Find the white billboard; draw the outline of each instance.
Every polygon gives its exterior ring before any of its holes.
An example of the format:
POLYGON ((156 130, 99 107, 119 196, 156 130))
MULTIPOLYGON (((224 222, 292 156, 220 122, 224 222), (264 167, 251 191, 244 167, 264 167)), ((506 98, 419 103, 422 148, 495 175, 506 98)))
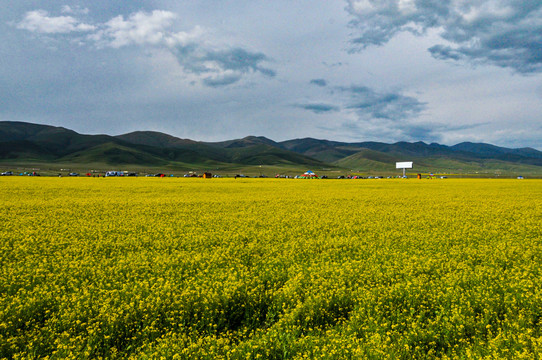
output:
POLYGON ((411 169, 413 166, 413 162, 396 162, 396 169, 411 169))

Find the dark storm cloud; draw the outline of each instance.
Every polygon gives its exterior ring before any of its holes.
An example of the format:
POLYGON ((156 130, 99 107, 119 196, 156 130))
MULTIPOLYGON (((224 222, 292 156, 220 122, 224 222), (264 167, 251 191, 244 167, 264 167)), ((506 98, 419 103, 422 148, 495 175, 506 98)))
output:
POLYGON ((351 24, 360 34, 352 40, 355 50, 360 50, 372 45, 383 45, 398 33, 404 31, 421 34, 430 29, 441 29, 441 37, 451 43, 451 45, 436 44, 428 50, 437 59, 465 60, 477 63, 485 63, 513 69, 521 73, 542 72, 542 3, 538 0, 483 0, 470 3, 459 0, 391 0, 387 1, 365 0, 349 0, 347 10, 356 18, 351 24))
MULTIPOLYGON (((442 139, 441 133, 428 124, 411 124, 407 122, 399 124, 389 120, 383 120, 379 127, 366 122, 350 121, 343 122, 340 126, 340 131, 346 133, 350 139, 358 139, 362 138, 375 139, 380 139, 377 141, 387 142, 404 141, 414 141, 437 142, 442 139)), ((335 129, 325 126, 318 127, 325 131, 331 131, 335 129)))
POLYGON ((229 50, 209 51, 204 60, 214 62, 220 65, 223 69, 237 71, 244 73, 251 71, 258 71, 270 76, 274 76, 275 72, 269 69, 264 68, 260 66, 261 62, 269 60, 263 53, 258 53, 250 52, 241 48, 234 48, 229 50))
POLYGON ((425 31, 425 29, 437 26, 442 23, 449 14, 449 0, 390 0, 386 1, 368 0, 349 0, 347 9, 355 18, 350 25, 359 31, 359 36, 352 39, 352 43, 362 49, 371 45, 382 45, 387 42, 395 35, 399 32, 407 30, 417 33, 425 31))
POLYGON ((341 109, 339 107, 334 105, 322 103, 312 103, 310 104, 298 104, 294 105, 294 107, 300 108, 319 114, 338 111, 341 109))
POLYGON ((364 86, 350 86, 352 87, 340 88, 341 91, 349 95, 349 99, 347 108, 355 111, 361 119, 367 120, 372 119, 385 119, 395 121, 416 117, 425 109, 426 105, 414 98, 397 93, 380 93, 364 86))
POLYGON ((212 87, 220 87, 229 85, 237 82, 241 79, 241 75, 239 74, 231 74, 227 75, 223 75, 218 77, 208 77, 203 79, 203 83, 207 86, 212 87))
POLYGON ((310 82, 310 84, 318 86, 323 87, 327 86, 327 81, 324 79, 312 79, 310 82))
POLYGON ((277 75, 274 71, 261 65, 262 63, 270 60, 263 53, 251 52, 241 48, 222 49, 218 50, 207 48, 196 43, 192 43, 184 46, 177 46, 173 51, 179 63, 186 71, 200 75, 209 75, 203 81, 204 84, 212 87, 216 87, 229 85, 241 80, 243 74, 251 73, 260 73, 268 77, 273 77, 277 75))
POLYGON ((435 130, 434 126, 412 125, 407 124, 399 128, 402 132, 403 136, 401 137, 407 139, 410 141, 417 141, 436 142, 440 141, 442 137, 439 132, 435 130))
MULTIPOLYGON (((342 109, 353 111, 358 119, 343 122, 340 127, 340 131, 344 132, 347 136, 355 138, 376 138, 386 142, 395 139, 404 139, 410 141, 438 141, 442 137, 432 124, 420 124, 417 119, 427 106, 415 98, 396 92, 381 92, 366 86, 353 85, 349 87, 337 87, 335 94, 341 97, 342 109)), ((321 130, 331 130, 325 128, 321 130)))
MULTIPOLYGON (((487 125, 487 123, 464 125, 455 125, 434 123, 418 122, 414 120, 404 120, 400 122, 381 118, 379 124, 374 124, 369 121, 350 121, 344 122, 340 125, 341 130, 349 134, 353 139, 365 137, 376 139, 386 142, 405 141, 415 142, 422 141, 429 143, 436 142, 441 142, 449 132, 468 130, 487 125)), ((321 127, 321 129, 330 131, 331 129, 327 127, 321 127)))
POLYGON ((487 125, 489 123, 484 123, 463 125, 443 124, 433 123, 429 124, 425 123, 413 123, 405 122, 398 125, 397 129, 401 132, 402 138, 407 139, 410 141, 418 141, 437 142, 441 141, 444 135, 451 132, 470 130, 487 125))
POLYGON ((426 124, 422 124, 406 122, 398 125, 398 129, 402 132, 402 137, 411 141, 417 141, 438 142, 442 139, 444 134, 451 132, 469 130, 487 125, 487 123, 472 124, 466 125, 436 124, 437 123, 426 124))

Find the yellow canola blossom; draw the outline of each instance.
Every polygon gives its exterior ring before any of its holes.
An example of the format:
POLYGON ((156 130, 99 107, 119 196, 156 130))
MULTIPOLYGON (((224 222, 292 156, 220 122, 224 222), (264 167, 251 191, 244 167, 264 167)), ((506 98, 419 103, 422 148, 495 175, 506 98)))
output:
POLYGON ((397 359, 428 358, 443 359, 536 358, 542 351, 542 286, 540 267, 542 260, 542 180, 484 180, 450 179, 434 181, 408 179, 300 181, 281 179, 33 178, 1 177, 0 186, 0 359, 48 358, 53 359, 159 359, 397 359))

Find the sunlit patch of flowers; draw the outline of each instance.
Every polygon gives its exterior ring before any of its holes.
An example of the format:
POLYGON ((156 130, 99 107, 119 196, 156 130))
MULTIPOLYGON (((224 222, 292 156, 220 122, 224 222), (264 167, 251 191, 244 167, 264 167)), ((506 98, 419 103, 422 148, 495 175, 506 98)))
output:
POLYGON ((542 352, 542 181, 448 179, 444 181, 412 180, 305 181, 265 179, 196 179, 0 178, 0 358, 53 358, 101 359, 130 358, 223 359, 467 358, 533 358, 542 352))

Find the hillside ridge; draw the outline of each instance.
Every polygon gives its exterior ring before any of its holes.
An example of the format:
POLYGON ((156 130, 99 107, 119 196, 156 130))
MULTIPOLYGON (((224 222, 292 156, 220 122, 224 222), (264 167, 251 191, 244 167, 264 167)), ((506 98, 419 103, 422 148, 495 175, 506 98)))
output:
POLYGON ((253 136, 217 142, 207 142, 179 138, 165 133, 153 131, 136 131, 115 136, 81 134, 63 127, 11 121, 0 121, 0 160, 4 163, 12 161, 31 161, 124 164, 132 164, 152 166, 180 166, 203 165, 216 168, 226 165, 275 166, 288 166, 347 169, 361 171, 384 169, 391 170, 397 161, 414 161, 421 170, 425 169, 438 171, 503 169, 542 172, 542 151, 527 147, 513 149, 484 143, 464 142, 451 146, 434 143, 428 144, 422 141, 387 143, 374 141, 354 142, 344 142, 306 137, 278 142, 263 136, 253 136))

